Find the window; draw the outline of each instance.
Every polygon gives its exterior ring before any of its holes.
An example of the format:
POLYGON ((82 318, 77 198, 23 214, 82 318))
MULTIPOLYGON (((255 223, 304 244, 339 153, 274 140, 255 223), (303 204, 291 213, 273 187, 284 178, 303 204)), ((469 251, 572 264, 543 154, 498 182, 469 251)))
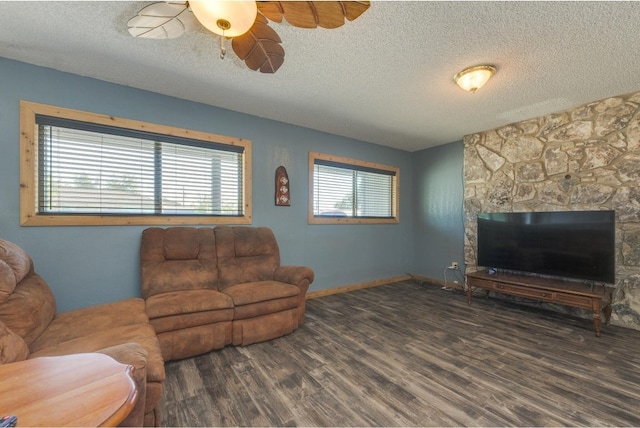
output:
POLYGON ((309 224, 366 223, 397 223, 399 218, 398 209, 399 169, 394 167, 317 153, 309 153, 310 180, 309 219, 309 224))
POLYGON ((244 140, 42 105, 21 102, 21 225, 99 225, 186 224, 251 224, 250 187, 250 142, 244 140))

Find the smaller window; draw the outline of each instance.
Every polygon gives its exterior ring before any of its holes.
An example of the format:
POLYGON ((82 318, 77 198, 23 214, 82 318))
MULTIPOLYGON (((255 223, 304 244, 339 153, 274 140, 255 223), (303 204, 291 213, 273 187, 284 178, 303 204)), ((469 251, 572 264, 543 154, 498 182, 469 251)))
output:
POLYGON ((309 224, 372 223, 397 223, 399 219, 398 207, 399 181, 399 168, 324 154, 309 152, 309 175, 310 179, 309 192, 309 224))

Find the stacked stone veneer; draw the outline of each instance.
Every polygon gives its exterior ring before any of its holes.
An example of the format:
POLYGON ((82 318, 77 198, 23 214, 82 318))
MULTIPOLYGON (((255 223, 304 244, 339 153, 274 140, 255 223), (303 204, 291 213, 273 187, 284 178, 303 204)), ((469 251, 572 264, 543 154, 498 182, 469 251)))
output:
MULTIPOLYGON (((611 323, 640 330, 640 92, 606 99, 562 112, 513 124, 493 130, 464 136, 465 263, 469 271, 476 270, 476 238, 477 234, 476 215, 481 212, 514 212, 615 209, 616 213, 616 279, 611 323)), ((570 311, 558 306, 550 306, 559 311, 570 311)), ((587 316, 584 312, 572 310, 576 315, 587 316)))

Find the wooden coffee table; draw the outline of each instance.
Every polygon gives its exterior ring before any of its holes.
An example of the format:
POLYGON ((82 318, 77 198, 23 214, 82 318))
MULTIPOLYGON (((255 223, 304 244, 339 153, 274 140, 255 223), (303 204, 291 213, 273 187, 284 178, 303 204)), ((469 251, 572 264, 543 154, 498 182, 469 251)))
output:
POLYGON ((55 357, 41 357, 8 364, 0 365, 0 416, 13 415, 17 417, 17 426, 114 426, 120 423, 132 410, 137 399, 138 392, 131 373, 132 367, 118 362, 106 355, 97 353, 87 353, 55 357))

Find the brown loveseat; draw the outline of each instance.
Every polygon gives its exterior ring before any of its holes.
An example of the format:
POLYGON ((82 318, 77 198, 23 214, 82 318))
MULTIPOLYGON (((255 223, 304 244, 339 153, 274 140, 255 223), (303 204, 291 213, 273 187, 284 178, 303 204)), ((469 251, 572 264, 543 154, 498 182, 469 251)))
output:
POLYGON ((311 268, 300 266, 280 266, 279 248, 272 231, 266 227, 230 226, 150 228, 143 231, 141 245, 141 279, 142 295, 146 300, 146 311, 159 339, 165 361, 190 357, 229 345, 245 345, 268 340, 291 333, 304 321, 306 291, 315 277, 311 268))
POLYGON ((26 252, 11 242, 0 240, 0 365, 30 358, 92 352, 105 353, 120 362, 134 366, 133 375, 139 391, 138 399, 134 408, 121 425, 156 426, 160 423, 159 401, 161 397, 165 371, 158 340, 145 312, 145 300, 135 298, 56 314, 56 302, 48 285, 34 270, 33 261, 26 252))

